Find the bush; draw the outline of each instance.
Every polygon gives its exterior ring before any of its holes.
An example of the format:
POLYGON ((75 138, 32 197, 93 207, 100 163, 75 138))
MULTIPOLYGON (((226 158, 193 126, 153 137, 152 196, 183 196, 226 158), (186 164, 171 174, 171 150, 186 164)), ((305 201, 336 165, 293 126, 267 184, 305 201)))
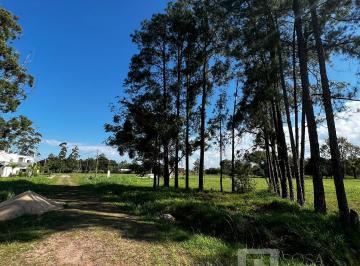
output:
POLYGON ((253 180, 251 179, 249 175, 245 174, 243 175, 241 175, 235 176, 235 191, 238 193, 246 193, 254 190, 255 188, 255 184, 253 180))
POLYGON ((14 197, 15 195, 16 194, 12 191, 4 191, 0 192, 0 202, 8 200, 14 197))
POLYGON ((255 189, 255 184, 251 178, 252 172, 252 167, 250 163, 243 163, 236 166, 234 179, 235 181, 235 191, 238 193, 244 193, 252 191, 255 189))
POLYGON ((205 170, 205 174, 211 175, 215 175, 220 173, 220 169, 216 168, 210 168, 205 170))
POLYGON ((27 177, 27 173, 25 172, 19 172, 18 177, 27 177))

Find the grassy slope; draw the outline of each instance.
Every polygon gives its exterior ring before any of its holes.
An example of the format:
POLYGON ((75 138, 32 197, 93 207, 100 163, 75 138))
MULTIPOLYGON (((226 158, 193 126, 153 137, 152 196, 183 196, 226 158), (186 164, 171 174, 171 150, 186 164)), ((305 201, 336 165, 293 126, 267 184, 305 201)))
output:
MULTIPOLYGON (((336 201, 332 180, 325 180, 325 184, 328 204, 331 214, 324 216, 315 215, 311 209, 311 180, 306 181, 308 200, 307 208, 299 209, 295 204, 277 198, 267 192, 265 180, 255 178, 256 188, 255 192, 242 195, 215 192, 219 186, 217 177, 205 176, 205 187, 207 192, 199 193, 193 190, 189 191, 169 189, 160 189, 155 192, 151 189, 152 181, 148 179, 140 179, 130 175, 116 175, 110 178, 102 177, 88 179, 81 175, 75 175, 74 180, 81 185, 82 189, 98 195, 105 201, 116 205, 120 212, 136 214, 155 222, 160 229, 158 240, 172 250, 176 259, 177 250, 181 250, 180 255, 189 257, 191 262, 196 263, 227 264, 236 261, 236 249, 244 246, 253 247, 263 247, 279 248, 285 254, 283 264, 290 265, 297 265, 302 262, 317 261, 318 254, 327 262, 333 264, 345 260, 349 264, 356 264, 355 260, 360 249, 359 234, 352 234, 350 238, 339 228, 336 217, 331 213, 336 211, 336 201), (158 221, 157 217, 162 213, 171 213, 177 220, 175 227, 158 221)), ((49 234, 50 224, 62 219, 54 214, 47 214, 41 219, 34 220, 20 219, 14 222, 0 225, 0 258, 9 252, 15 253, 28 249, 29 245, 38 239, 49 234), (24 234, 19 239, 18 234, 24 234)), ((52 193, 54 181, 46 178, 32 178, 31 183, 15 182, 8 182, 8 180, 0 180, 0 196, 24 191, 30 189, 48 196, 52 193)), ((346 180, 350 206, 359 211, 360 189, 360 182, 356 180, 346 180)), ((230 191, 230 180, 225 178, 225 190, 230 191)), ((196 178, 192 176, 190 184, 195 188, 197 183, 196 178)), ((185 184, 181 178, 180 185, 185 184)))

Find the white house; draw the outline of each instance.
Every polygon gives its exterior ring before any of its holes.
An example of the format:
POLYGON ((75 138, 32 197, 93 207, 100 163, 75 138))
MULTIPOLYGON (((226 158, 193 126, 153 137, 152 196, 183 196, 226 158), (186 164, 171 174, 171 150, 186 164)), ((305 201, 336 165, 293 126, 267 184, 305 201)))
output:
POLYGON ((21 172, 26 172, 28 166, 34 163, 34 158, 29 156, 25 156, 16 154, 11 154, 4 151, 0 151, 0 177, 8 177, 11 175, 16 175, 20 173, 21 172))
POLYGON ((132 172, 132 170, 130 169, 119 169, 120 173, 124 173, 128 174, 132 172))

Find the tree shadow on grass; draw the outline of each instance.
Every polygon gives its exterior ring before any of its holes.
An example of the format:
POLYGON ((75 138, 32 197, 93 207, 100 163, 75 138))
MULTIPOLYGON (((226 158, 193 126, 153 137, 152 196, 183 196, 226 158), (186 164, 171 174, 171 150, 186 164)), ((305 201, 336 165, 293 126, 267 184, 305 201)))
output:
POLYGON ((326 263, 334 264, 339 257, 352 264, 351 258, 360 258, 360 233, 355 231, 345 232, 336 215, 321 215, 308 208, 300 208, 296 203, 278 198, 268 191, 264 190, 254 192, 243 195, 230 195, 226 193, 215 192, 209 193, 199 193, 193 190, 187 191, 180 189, 161 189, 155 192, 150 188, 143 188, 119 185, 100 185, 96 189, 109 201, 122 203, 120 207, 125 211, 133 212, 143 215, 157 215, 164 212, 172 214, 177 220, 177 224, 182 228, 193 233, 199 233, 214 236, 232 244, 240 244, 255 248, 278 248, 286 254, 293 256, 299 253, 317 259, 320 255, 326 263))
POLYGON ((115 184, 89 184, 78 186, 67 186, 35 184, 25 180, 0 182, 0 191, 11 191, 18 194, 27 190, 32 190, 49 198, 66 203, 66 209, 45 214, 39 217, 22 217, 12 221, 0 223, 0 242, 27 241, 41 238, 56 232, 99 226, 111 228, 119 231, 126 238, 152 242, 179 241, 188 240, 194 233, 198 233, 219 238, 231 245, 241 245, 257 248, 277 248, 290 255, 298 253, 305 254, 310 254, 315 258, 320 254, 327 263, 334 263, 334 258, 344 258, 349 256, 349 250, 354 250, 355 255, 350 253, 350 257, 356 257, 360 249, 359 232, 350 237, 343 231, 335 215, 319 215, 308 209, 303 209, 288 201, 274 198, 272 194, 266 191, 253 192, 247 195, 233 195, 217 192, 205 192, 199 193, 194 190, 160 188, 155 191, 149 187, 115 184), (155 218, 162 213, 171 213, 176 219, 176 225, 169 225, 155 218), (242 209, 234 208, 239 201, 248 201, 255 206, 242 209))
POLYGON ((164 222, 160 220, 151 220, 145 219, 126 213, 119 207, 110 202, 102 201, 96 193, 96 186, 91 185, 81 186, 65 186, 57 185, 35 184, 26 180, 18 180, 14 181, 4 181, 0 182, 0 191, 10 191, 16 195, 26 191, 30 190, 56 201, 65 203, 65 207, 63 210, 46 213, 40 216, 23 216, 10 221, 0 222, 0 243, 7 243, 17 241, 32 241, 46 236, 53 233, 58 232, 99 226, 114 229, 120 232, 122 237, 144 241, 164 242, 165 241, 182 241, 188 239, 189 235, 173 226, 169 226, 164 222))

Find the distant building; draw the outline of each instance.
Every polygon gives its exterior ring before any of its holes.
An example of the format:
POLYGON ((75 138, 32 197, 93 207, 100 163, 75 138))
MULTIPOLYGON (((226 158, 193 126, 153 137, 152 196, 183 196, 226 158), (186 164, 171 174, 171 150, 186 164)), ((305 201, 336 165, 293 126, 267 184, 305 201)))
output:
POLYGON ((250 162, 251 169, 252 168, 259 167, 259 164, 258 163, 250 162))
POLYGON ((123 173, 128 174, 132 172, 132 170, 130 169, 119 169, 120 173, 123 173))
POLYGON ((28 166, 34 163, 34 158, 30 156, 26 156, 15 154, 11 154, 4 151, 0 151, 0 177, 8 177, 11 175, 16 175, 22 172, 26 172, 28 166))

